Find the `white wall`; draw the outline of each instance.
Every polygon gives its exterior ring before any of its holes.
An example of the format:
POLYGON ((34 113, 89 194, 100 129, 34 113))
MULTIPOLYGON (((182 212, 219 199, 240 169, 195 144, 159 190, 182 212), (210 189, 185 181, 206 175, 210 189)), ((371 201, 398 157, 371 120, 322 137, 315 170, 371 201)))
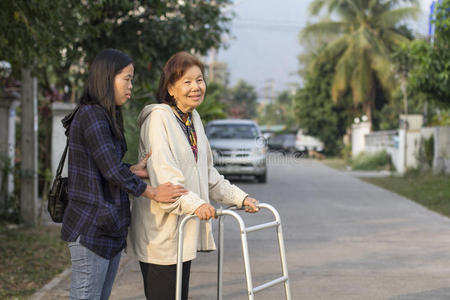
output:
MULTIPOLYGON (((441 172, 450 173, 450 127, 428 127, 417 130, 407 130, 403 129, 386 131, 380 131, 369 133, 364 136, 364 148, 358 150, 373 153, 384 150, 390 154, 392 162, 397 171, 402 174, 409 168, 415 168, 419 167, 419 155, 422 141, 434 135, 434 155, 432 168, 434 172, 441 172)), ((353 137, 352 134, 352 141, 360 136, 353 137)), ((358 145, 361 147, 361 143, 358 145)))
POLYGON ((436 133, 434 141, 434 154, 433 167, 433 171, 438 172, 443 172, 449 174, 450 172, 450 126, 445 127, 436 127, 436 133))
MULTIPOLYGON (((52 104, 53 121, 52 119, 52 148, 51 161, 52 175, 55 176, 57 168, 59 163, 66 144, 65 130, 61 122, 62 119, 75 108, 76 105, 71 103, 66 103, 56 102, 52 104)), ((66 156, 65 166, 62 171, 63 176, 67 176, 67 162, 68 160, 66 156)))
POLYGON ((365 150, 365 135, 369 133, 370 133, 370 123, 366 122, 360 122, 362 123, 354 124, 352 126, 352 157, 356 157, 359 153, 365 150))

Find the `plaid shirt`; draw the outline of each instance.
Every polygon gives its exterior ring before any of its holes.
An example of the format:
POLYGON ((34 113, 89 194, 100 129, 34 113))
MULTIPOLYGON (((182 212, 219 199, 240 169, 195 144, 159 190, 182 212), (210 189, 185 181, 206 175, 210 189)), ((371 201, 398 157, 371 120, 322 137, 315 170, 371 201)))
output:
POLYGON ((76 114, 70 126, 68 173, 69 183, 69 202, 64 215, 61 237, 64 241, 73 242, 80 236, 80 243, 97 254, 109 260, 125 248, 128 228, 130 221, 130 205, 127 192, 139 197, 146 190, 146 184, 129 170, 129 166, 121 161, 127 149, 125 139, 118 139, 113 134, 107 113, 100 105, 82 105, 76 114))

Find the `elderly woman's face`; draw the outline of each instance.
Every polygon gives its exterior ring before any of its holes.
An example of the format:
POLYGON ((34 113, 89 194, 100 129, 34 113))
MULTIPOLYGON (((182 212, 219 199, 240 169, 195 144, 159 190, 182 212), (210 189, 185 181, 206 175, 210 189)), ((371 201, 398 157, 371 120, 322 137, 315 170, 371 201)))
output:
POLYGON ((193 110, 203 102, 206 89, 206 85, 204 80, 203 75, 199 67, 195 65, 186 70, 186 71, 182 77, 176 81, 174 85, 169 85, 168 91, 170 95, 174 97, 177 106, 184 112, 190 112, 193 110))

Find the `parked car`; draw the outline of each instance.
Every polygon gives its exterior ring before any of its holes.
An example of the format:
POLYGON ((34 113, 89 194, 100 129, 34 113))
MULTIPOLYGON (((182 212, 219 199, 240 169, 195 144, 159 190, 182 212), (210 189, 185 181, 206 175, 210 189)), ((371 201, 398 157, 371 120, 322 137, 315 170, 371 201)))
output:
POLYGON ((296 135, 294 134, 276 134, 278 135, 271 136, 268 141, 268 144, 269 150, 274 151, 281 152, 284 154, 292 153, 296 153, 297 152, 296 145, 296 135))
POLYGON ((295 145, 297 150, 303 152, 315 151, 318 152, 323 152, 324 148, 324 146, 323 142, 316 138, 315 137, 303 134, 303 130, 299 129, 296 136, 296 143, 295 145))
POLYGON ((224 120, 217 120, 209 122, 206 126, 206 131, 211 147, 213 153, 214 165, 219 172, 224 175, 254 175, 259 182, 266 182, 267 178, 267 170, 266 159, 267 147, 264 142, 261 132, 257 124, 250 120, 235 120, 228 119, 224 120))

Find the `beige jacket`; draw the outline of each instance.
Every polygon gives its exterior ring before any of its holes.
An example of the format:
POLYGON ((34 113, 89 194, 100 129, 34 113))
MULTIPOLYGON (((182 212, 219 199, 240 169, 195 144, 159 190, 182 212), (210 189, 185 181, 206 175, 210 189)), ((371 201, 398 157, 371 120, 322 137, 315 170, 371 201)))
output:
MULTIPOLYGON (((155 187, 160 184, 167 182, 184 186, 190 192, 178 198, 175 203, 166 204, 153 201, 143 197, 136 198, 132 205, 132 211, 131 226, 129 231, 127 252, 136 255, 139 261, 156 264, 165 265, 176 264, 178 227, 184 215, 191 214, 202 204, 209 203, 210 199, 225 205, 236 205, 240 207, 244 198, 248 195, 220 175, 213 166, 212 153, 199 115, 194 109, 193 114, 193 122, 197 136, 198 152, 198 159, 197 163, 186 137, 169 105, 163 104, 153 104, 145 107, 138 118, 140 129, 140 136, 139 157, 142 158, 147 152, 152 151, 147 167, 149 172, 151 185, 155 187)), ((189 221, 185 227, 184 249, 183 262, 195 259, 197 250, 216 250, 210 222, 200 221, 196 218, 189 221)))

